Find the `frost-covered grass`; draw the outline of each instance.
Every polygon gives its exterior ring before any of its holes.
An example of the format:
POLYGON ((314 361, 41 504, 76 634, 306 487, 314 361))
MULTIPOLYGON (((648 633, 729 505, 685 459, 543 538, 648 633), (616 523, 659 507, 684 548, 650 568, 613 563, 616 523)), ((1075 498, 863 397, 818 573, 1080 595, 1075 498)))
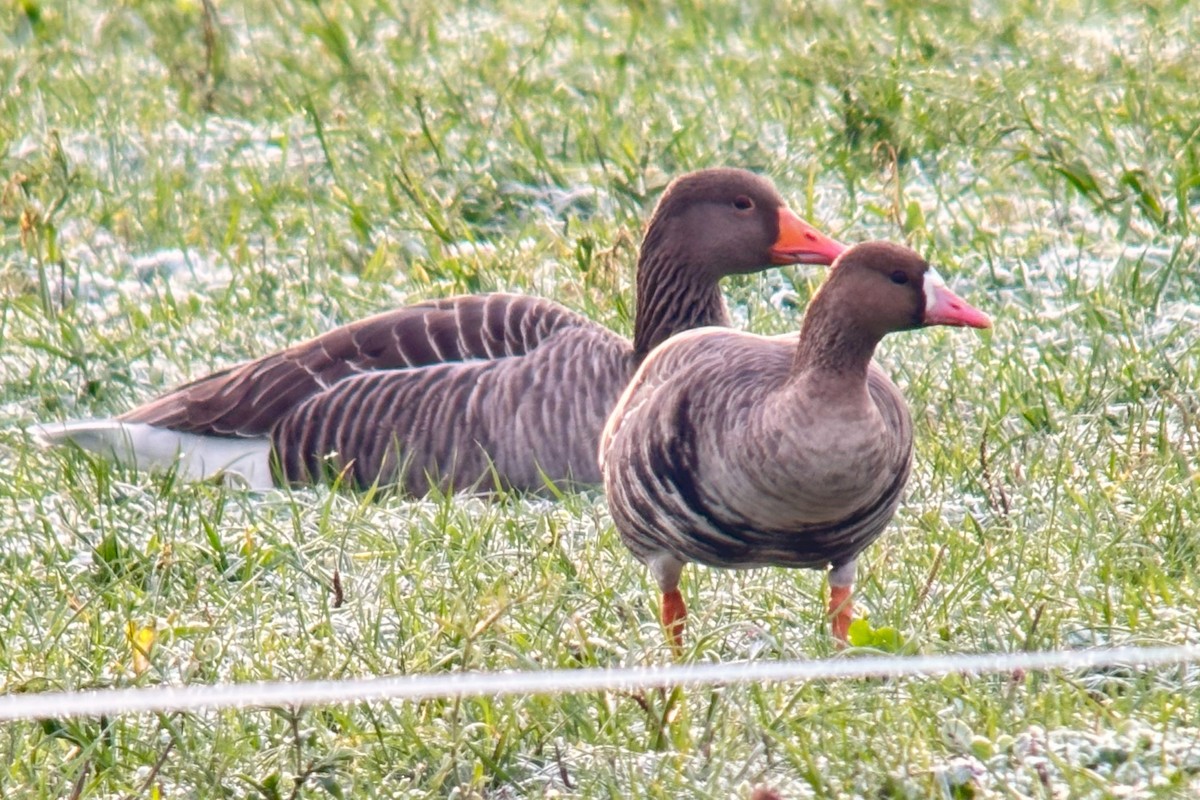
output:
MULTIPOLYGON (((375 0, 269 2, 22 2, 0 6, 0 691, 82 688, 668 662, 651 582, 618 542, 600 496, 581 493, 557 501, 365 498, 317 489, 257 497, 120 472, 79 454, 35 451, 21 429, 32 421, 113 414, 171 385, 382 308, 419 298, 502 288, 546 294, 628 332, 636 242, 648 207, 671 174, 705 165, 741 165, 770 174, 796 209, 846 240, 904 239, 938 262, 956 290, 996 317, 994 332, 929 331, 892 337, 879 355, 911 399, 920 444, 905 507, 861 564, 858 598, 877 642, 909 652, 940 653, 1198 642, 1200 503, 1198 492, 1200 97, 1195 88, 1200 16, 1192 3, 716 3, 468 4, 375 0)), ((787 797, 1167 797, 1200 793, 1200 682, 1193 667, 1157 670, 705 689, 670 696, 611 694, 15 723, 0 727, 0 795, 7 797, 746 797, 760 785, 787 797)), ((689 568, 691 660, 831 657, 818 573, 775 570, 735 573, 689 568)), ((761 333, 794 329, 821 272, 791 269, 729 283, 738 322, 761 333)))

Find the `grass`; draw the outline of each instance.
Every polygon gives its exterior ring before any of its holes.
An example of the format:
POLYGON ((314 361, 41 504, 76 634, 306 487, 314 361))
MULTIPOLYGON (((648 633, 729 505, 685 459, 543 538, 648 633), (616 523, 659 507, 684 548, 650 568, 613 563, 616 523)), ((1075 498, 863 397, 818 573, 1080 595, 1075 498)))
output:
MULTIPOLYGON (((9 691, 668 662, 650 580, 620 545, 599 495, 569 495, 560 501, 366 498, 320 489, 259 497, 118 471, 77 453, 40 453, 21 431, 30 421, 113 414, 173 384, 385 307, 453 292, 514 289, 548 295, 628 333, 636 242, 648 207, 671 174, 719 163, 769 173, 796 209, 846 240, 904 239, 938 262, 956 290, 997 318, 994 332, 931 331, 892 337, 879 357, 908 393, 919 446, 905 507, 861 564, 858 598, 880 645, 927 653, 1195 642, 1200 601, 1198 459, 1200 102, 1193 88, 1197 11, 1186 2, 812 4, 603 2, 578 6, 342 0, 330 3, 23 2, 0 8, 0 576, 0 686, 9 691)), ((13 723, 0 728, 0 795, 7 797, 745 797, 764 784, 785 797, 1173 797, 1200 791, 1200 688, 1190 667, 1164 670, 702 689, 679 696, 609 694, 13 723)), ((817 573, 775 570, 735 573, 689 568, 683 589, 693 613, 690 660, 830 657, 817 573)), ((738 323, 761 333, 794 329, 820 272, 792 269, 728 283, 738 323)))

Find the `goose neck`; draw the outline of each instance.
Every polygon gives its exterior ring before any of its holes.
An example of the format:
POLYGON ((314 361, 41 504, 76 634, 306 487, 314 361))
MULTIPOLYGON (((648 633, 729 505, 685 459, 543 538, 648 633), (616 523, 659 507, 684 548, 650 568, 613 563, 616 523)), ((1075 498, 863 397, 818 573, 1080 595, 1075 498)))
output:
POLYGON ((814 379, 835 391, 845 391, 852 387, 865 387, 869 366, 882 336, 872 331, 866 322, 837 316, 827 304, 818 302, 818 297, 810 307, 802 326, 793 367, 793 375, 814 379))
POLYGON ((634 341, 634 354, 639 363, 655 347, 677 333, 704 326, 730 326, 730 317, 717 280, 703 270, 691 268, 669 261, 658 263, 644 259, 639 269, 634 341))

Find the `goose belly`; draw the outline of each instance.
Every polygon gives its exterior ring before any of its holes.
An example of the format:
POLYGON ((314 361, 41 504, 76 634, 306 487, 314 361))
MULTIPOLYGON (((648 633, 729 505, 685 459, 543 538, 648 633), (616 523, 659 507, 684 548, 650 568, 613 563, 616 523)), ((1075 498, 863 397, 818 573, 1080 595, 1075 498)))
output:
POLYGON ((826 480, 817 486, 799 481, 788 488, 776 473, 765 477, 759 469, 740 470, 725 462, 714 471, 681 468, 685 461, 669 457, 686 453, 653 453, 627 460, 630 480, 608 483, 612 512, 626 544, 644 560, 666 551, 681 560, 728 568, 747 568, 767 565, 816 568, 844 563, 858 554, 883 532, 900 502, 911 464, 906 457, 892 468, 878 472, 865 491, 861 480, 826 480))

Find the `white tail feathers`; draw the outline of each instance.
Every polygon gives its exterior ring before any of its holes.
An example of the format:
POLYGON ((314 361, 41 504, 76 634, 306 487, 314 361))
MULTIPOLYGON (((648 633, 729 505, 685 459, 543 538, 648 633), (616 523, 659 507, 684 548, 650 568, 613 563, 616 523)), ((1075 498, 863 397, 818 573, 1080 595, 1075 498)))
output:
POLYGON ((180 477, 192 481, 227 476, 253 490, 264 490, 274 487, 270 465, 270 442, 266 437, 244 438, 208 436, 179 432, 140 423, 128 423, 109 419, 37 424, 28 429, 36 442, 43 447, 61 446, 69 443, 127 466, 150 471, 176 469, 180 477))

